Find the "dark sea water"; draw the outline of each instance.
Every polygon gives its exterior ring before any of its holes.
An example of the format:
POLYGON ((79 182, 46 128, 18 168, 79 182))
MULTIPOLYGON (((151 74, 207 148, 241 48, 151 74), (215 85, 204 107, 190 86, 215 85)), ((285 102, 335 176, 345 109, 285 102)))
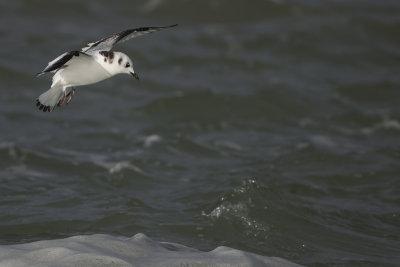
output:
POLYGON ((98 233, 129 237, 142 232, 154 240, 174 242, 206 251, 225 246, 262 255, 280 257, 296 263, 311 266, 397 266, 400 261, 400 1, 306 1, 296 0, 244 1, 234 0, 204 1, 162 0, 140 1, 55 1, 1 0, 0 9, 0 245, 7 245, 98 233), (35 105, 35 99, 51 85, 51 75, 34 78, 51 60, 65 51, 79 49, 87 43, 129 28, 175 24, 180 26, 128 41, 114 49, 131 56, 140 81, 121 75, 97 84, 78 88, 71 103, 50 113, 39 112, 35 105))

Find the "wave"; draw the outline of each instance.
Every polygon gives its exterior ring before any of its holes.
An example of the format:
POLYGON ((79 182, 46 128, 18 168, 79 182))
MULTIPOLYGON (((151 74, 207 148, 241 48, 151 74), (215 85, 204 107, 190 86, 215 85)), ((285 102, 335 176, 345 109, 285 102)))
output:
POLYGON ((210 252, 205 252, 178 244, 167 242, 158 242, 154 241, 143 234, 140 233, 130 238, 113 236, 100 234, 75 236, 63 239, 38 241, 32 243, 4 246, 0 246, 0 266, 88 266, 189 266, 268 266, 300 266, 296 264, 281 258, 263 256, 227 247, 220 246, 210 252))

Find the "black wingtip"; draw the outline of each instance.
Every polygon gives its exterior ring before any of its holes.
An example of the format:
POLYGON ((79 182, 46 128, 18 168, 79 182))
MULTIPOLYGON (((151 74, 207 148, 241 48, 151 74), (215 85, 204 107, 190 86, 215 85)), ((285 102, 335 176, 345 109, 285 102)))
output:
POLYGON ((173 25, 166 26, 152 27, 147 27, 150 28, 154 28, 163 29, 170 28, 178 26, 178 24, 171 24, 173 25))

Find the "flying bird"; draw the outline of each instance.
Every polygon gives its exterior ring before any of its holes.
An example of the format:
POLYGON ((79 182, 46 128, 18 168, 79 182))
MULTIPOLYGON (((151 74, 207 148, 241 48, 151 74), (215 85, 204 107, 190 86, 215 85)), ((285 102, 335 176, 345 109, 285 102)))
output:
POLYGON ((143 27, 126 30, 94 42, 90 43, 79 51, 75 50, 64 53, 48 63, 47 67, 42 71, 36 74, 36 77, 49 72, 54 73, 51 88, 39 96, 36 101, 36 105, 44 112, 50 112, 57 106, 61 106, 65 103, 69 104, 75 92, 74 87, 96 83, 118 74, 131 74, 134 78, 139 79, 138 74, 134 71, 132 61, 127 55, 121 52, 115 52, 111 51, 114 45, 145 34, 154 32, 163 29, 177 26, 177 24, 173 25, 158 27, 143 27))

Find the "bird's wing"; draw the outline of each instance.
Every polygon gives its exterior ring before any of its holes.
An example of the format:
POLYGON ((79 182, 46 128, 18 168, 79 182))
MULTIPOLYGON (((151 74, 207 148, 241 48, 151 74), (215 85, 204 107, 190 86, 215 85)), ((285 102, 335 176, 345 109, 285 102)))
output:
POLYGON ((144 27, 126 30, 121 32, 102 39, 98 41, 87 44, 88 45, 80 50, 88 54, 92 54, 96 51, 110 51, 114 45, 128 40, 135 37, 161 30, 162 29, 169 28, 177 26, 175 23, 174 25, 158 27, 144 27))
POLYGON ((80 60, 86 60, 90 58, 91 58, 91 56, 83 52, 79 51, 70 51, 64 53, 58 57, 48 63, 47 67, 42 71, 36 74, 36 76, 39 76, 45 73, 50 72, 54 72, 68 65, 73 63, 73 61, 80 60), (70 62, 69 63, 69 64, 66 63, 70 62))

